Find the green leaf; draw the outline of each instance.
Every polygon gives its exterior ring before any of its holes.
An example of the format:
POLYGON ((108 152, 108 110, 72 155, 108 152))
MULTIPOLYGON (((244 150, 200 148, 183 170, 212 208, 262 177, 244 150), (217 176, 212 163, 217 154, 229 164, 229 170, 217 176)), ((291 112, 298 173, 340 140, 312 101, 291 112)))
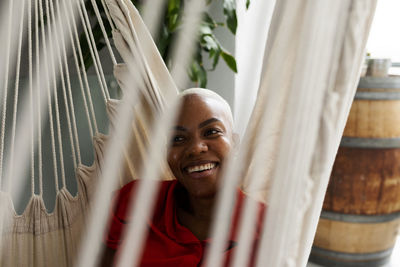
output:
POLYGON ((180 9, 180 7, 181 1, 179 0, 169 0, 168 5, 168 12, 170 12, 175 9, 180 9))
POLYGON ((211 16, 207 13, 204 14, 203 23, 206 25, 211 29, 212 29, 212 30, 216 28, 217 25, 218 27, 218 25, 211 16))
POLYGON ((219 50, 211 50, 209 56, 210 54, 210 58, 213 58, 213 62, 211 71, 215 70, 216 67, 219 61, 219 60, 221 53, 221 49, 217 49, 219 50))
POLYGON ((189 76, 190 78, 197 86, 205 88, 207 85, 207 73, 203 65, 202 56, 200 47, 198 47, 197 50, 196 54, 193 60, 189 70, 189 76))
POLYGON ((180 11, 182 7, 181 6, 181 0, 169 0, 168 5, 166 18, 167 18, 168 29, 170 32, 174 32, 178 26, 180 22, 180 11))
POLYGON ((188 72, 189 78, 190 78, 192 82, 197 82, 198 78, 197 77, 197 67, 194 63, 193 61, 192 64, 191 64, 188 72))
POLYGON ((246 9, 248 9, 250 5, 250 0, 246 0, 246 9))
POLYGON ((214 35, 212 34, 208 34, 206 35, 202 35, 201 38, 200 44, 204 51, 209 53, 209 59, 213 59, 212 68, 210 71, 213 71, 218 63, 221 52, 221 47, 218 41, 214 35))
POLYGON ((221 55, 224 60, 230 69, 236 73, 237 73, 237 66, 235 58, 229 53, 227 51, 223 50, 222 49, 221 55))
POLYGON ((219 49, 219 45, 213 37, 212 35, 203 35, 201 39, 201 44, 202 46, 207 52, 213 50, 217 50, 219 49))
POLYGON ((168 28, 169 32, 174 32, 178 26, 180 21, 179 18, 179 9, 177 8, 168 12, 167 16, 168 22, 168 28))
POLYGON ((196 83, 197 86, 205 88, 207 84, 207 75, 206 71, 202 65, 196 60, 194 60, 191 65, 189 72, 189 76, 192 81, 192 82, 196 83))
POLYGON ((212 34, 212 30, 207 24, 203 23, 200 26, 199 32, 201 36, 204 35, 210 35, 212 34))
POLYGON ((199 70, 198 77, 199 87, 204 88, 207 86, 207 73, 204 67, 202 66, 204 65, 199 65, 199 70))
POLYGON ((224 0, 223 4, 223 8, 224 14, 226 18, 227 27, 228 27, 230 31, 234 34, 236 33, 237 25, 236 7, 235 2, 234 0, 224 0))

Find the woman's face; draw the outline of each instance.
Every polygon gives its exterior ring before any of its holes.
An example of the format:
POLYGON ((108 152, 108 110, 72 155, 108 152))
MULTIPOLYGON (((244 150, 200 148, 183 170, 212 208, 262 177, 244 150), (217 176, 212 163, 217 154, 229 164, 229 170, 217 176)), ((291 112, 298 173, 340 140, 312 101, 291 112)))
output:
POLYGON ((228 112, 220 102, 212 98, 193 94, 184 97, 180 115, 173 131, 171 143, 168 152, 168 162, 172 171, 177 179, 186 189, 191 196, 199 198, 206 198, 213 197, 217 191, 218 183, 221 176, 221 170, 224 165, 225 160, 232 146, 232 126, 230 122, 228 112))

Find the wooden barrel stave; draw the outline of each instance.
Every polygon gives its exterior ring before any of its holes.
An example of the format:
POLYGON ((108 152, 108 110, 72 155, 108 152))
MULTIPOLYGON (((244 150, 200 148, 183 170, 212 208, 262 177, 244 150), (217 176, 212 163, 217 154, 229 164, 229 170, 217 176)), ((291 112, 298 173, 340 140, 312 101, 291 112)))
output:
POLYGON ((394 246, 400 223, 400 218, 390 221, 375 223, 363 223, 355 221, 351 222, 339 221, 321 218, 317 230, 320 234, 315 237, 314 246, 328 250, 345 253, 354 253, 359 254, 374 253, 390 249, 394 246))
POLYGON ((371 149, 340 147, 335 161, 325 198, 323 206, 324 210, 342 213, 375 215, 376 214, 385 214, 400 211, 400 149, 371 149))
POLYGON ((343 135, 343 136, 350 137, 373 138, 391 138, 400 137, 400 100, 395 100, 391 101, 387 100, 357 100, 353 102, 343 135))

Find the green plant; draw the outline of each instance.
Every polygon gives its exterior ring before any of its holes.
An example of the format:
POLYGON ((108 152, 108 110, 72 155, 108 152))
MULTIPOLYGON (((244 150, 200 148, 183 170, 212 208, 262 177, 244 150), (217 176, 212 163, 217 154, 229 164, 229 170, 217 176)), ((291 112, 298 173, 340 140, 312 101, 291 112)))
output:
MULTIPOLYGON (((190 78, 197 86, 206 87, 207 83, 207 71, 212 71, 216 68, 221 58, 233 72, 237 72, 236 60, 229 51, 226 50, 214 34, 214 30, 218 27, 227 27, 232 34, 236 34, 237 21, 235 0, 204 0, 208 6, 214 1, 219 1, 223 6, 223 10, 225 22, 217 22, 211 17, 209 13, 205 12, 199 29, 199 33, 197 41, 197 48, 192 61, 188 70, 188 74, 190 78), (203 55, 208 55, 212 62, 212 67, 208 70, 204 67, 203 55)), ((186 0, 167 0, 164 16, 160 29, 155 41, 161 55, 166 63, 170 60, 169 58, 171 51, 171 44, 179 31, 184 20, 183 13, 186 0)), ((92 27, 97 48, 99 50, 103 48, 105 44, 98 22, 95 22, 92 27)), ((85 68, 91 67, 92 61, 89 49, 86 41, 82 41, 85 37, 82 35, 81 47, 84 54, 85 68)), ((92 17, 95 16, 90 0, 86 0, 86 7, 92 17)), ((100 0, 96 0, 102 17, 106 21, 106 17, 100 0)), ((143 0, 131 0, 134 5, 138 8, 139 12, 143 0)), ((109 37, 111 36, 111 29, 107 22, 105 24, 106 30, 109 37)), ((251 0, 247 0, 246 6, 247 8, 251 0)))

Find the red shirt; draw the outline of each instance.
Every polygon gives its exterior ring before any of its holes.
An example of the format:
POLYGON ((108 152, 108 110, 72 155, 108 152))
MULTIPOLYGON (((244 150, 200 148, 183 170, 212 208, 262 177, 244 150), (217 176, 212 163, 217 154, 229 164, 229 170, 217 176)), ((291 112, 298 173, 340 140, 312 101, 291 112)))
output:
MULTIPOLYGON (((200 240, 187 228, 179 223, 176 211, 177 209, 174 192, 176 188, 181 185, 175 180, 171 181, 163 181, 161 187, 155 209, 153 218, 149 224, 149 230, 140 266, 145 267, 175 267, 182 266, 189 267, 201 265, 206 246, 209 244, 210 240, 200 240)), ((125 224, 129 223, 126 217, 127 210, 130 199, 135 190, 137 183, 134 181, 124 186, 118 193, 115 198, 116 204, 113 210, 110 227, 106 240, 107 246, 113 250, 117 250, 122 241, 121 233, 125 224)), ((226 264, 228 267, 230 256, 234 253, 236 245, 236 230, 242 204, 245 196, 242 192, 238 190, 238 198, 232 228, 232 233, 226 249, 226 264)), ((257 246, 260 229, 265 206, 260 204, 258 225, 256 237, 254 239, 254 245, 257 246)), ((257 251, 254 247, 253 252, 257 251)))

